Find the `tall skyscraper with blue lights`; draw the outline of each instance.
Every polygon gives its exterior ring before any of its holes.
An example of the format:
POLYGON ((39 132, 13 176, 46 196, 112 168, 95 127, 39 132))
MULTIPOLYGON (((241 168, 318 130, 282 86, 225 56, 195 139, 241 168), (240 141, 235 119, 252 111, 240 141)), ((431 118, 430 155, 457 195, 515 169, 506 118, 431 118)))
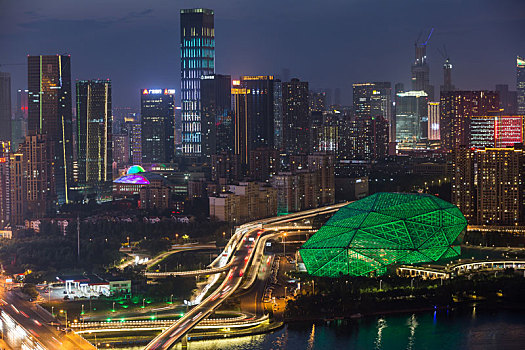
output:
POLYGON ((201 100, 200 95, 201 76, 206 76, 213 75, 215 71, 214 59, 215 55, 214 22, 214 14, 212 10, 199 8, 197 9, 182 9, 180 13, 181 62, 181 87, 182 151, 183 156, 200 159, 202 152, 201 100))

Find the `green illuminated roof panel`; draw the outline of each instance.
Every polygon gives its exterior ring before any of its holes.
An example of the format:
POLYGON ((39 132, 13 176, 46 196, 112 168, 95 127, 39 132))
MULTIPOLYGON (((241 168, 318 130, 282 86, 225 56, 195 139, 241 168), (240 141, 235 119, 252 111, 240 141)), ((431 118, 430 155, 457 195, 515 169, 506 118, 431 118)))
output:
POLYGON ((337 277, 342 274, 354 276, 385 273, 387 266, 396 263, 417 263, 435 261, 441 258, 451 258, 460 254, 458 247, 451 247, 452 243, 459 241, 466 226, 466 220, 457 207, 436 197, 425 194, 393 193, 378 193, 344 206, 300 248, 300 253, 308 272, 312 275, 337 277))

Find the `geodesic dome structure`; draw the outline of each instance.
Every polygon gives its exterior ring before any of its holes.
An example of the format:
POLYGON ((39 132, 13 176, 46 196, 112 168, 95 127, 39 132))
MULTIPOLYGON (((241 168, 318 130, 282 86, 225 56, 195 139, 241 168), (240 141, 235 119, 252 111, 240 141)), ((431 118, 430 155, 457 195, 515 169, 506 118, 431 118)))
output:
POLYGON ((460 247, 453 245, 467 225, 466 219, 456 206, 432 195, 405 193, 377 193, 344 206, 301 247, 300 253, 309 275, 337 277, 343 275, 357 276, 374 274, 379 275, 386 272, 386 267, 391 264, 407 264, 436 261, 440 259, 454 257, 460 255, 460 247))

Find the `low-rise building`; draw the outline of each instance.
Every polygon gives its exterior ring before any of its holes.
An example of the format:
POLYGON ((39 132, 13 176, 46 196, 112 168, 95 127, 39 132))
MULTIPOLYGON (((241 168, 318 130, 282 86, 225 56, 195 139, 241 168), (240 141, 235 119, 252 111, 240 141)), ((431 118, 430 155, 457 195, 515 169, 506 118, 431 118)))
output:
POLYGON ((238 184, 225 186, 227 191, 209 197, 210 211, 210 216, 219 220, 230 222, 237 224, 260 218, 275 216, 277 213, 277 194, 275 189, 257 182, 242 182, 238 184))

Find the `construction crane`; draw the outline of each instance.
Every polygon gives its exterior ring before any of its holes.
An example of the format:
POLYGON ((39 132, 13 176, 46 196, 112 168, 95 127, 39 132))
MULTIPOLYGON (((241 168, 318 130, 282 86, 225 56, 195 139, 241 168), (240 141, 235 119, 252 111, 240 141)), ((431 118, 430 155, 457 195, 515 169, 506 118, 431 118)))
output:
MULTIPOLYGON (((426 46, 428 43, 430 39, 432 34, 433 34, 434 28, 431 28, 431 29, 427 37, 427 38, 424 43, 421 44, 421 46, 426 46)), ((418 46, 419 44, 420 39, 422 34, 422 32, 420 32, 416 40, 415 45, 418 46)))

